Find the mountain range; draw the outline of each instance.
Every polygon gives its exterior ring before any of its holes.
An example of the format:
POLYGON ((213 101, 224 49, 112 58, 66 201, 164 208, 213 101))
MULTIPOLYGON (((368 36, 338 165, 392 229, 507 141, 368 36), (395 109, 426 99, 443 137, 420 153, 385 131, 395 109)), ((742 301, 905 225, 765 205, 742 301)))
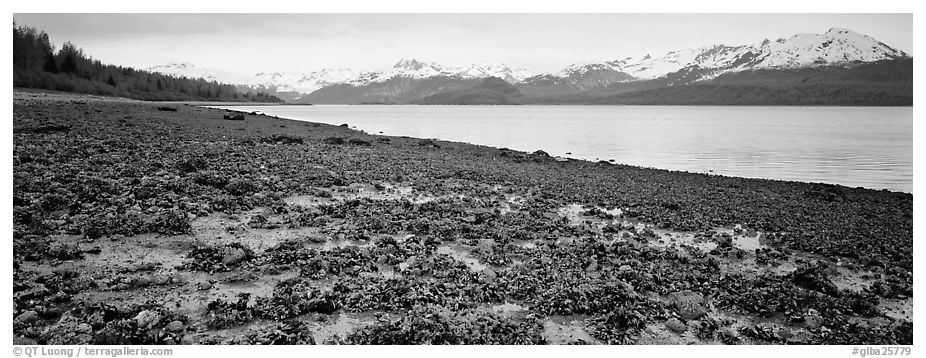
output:
POLYGON ((821 34, 803 33, 772 41, 767 39, 751 45, 728 46, 720 45, 672 51, 658 56, 649 55, 597 62, 574 64, 552 73, 537 73, 503 64, 451 67, 410 59, 400 60, 391 67, 377 70, 325 69, 303 73, 281 72, 261 72, 250 76, 214 69, 199 68, 187 63, 165 65, 148 69, 172 75, 202 78, 235 84, 243 88, 273 92, 290 103, 361 104, 379 103, 394 104, 580 104, 741 104, 912 105, 912 60, 910 55, 873 38, 847 29, 833 28, 821 34))

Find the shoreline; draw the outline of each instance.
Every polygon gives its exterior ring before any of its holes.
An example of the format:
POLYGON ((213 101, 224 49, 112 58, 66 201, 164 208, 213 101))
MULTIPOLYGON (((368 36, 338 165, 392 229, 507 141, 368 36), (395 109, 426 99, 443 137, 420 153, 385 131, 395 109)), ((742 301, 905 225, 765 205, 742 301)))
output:
MULTIPOLYGON (((909 191, 893 188, 878 188, 824 181, 810 181, 795 179, 787 179, 752 176, 746 176, 733 174, 715 173, 713 169, 707 168, 700 170, 687 170, 655 167, 643 165, 638 165, 618 162, 607 158, 586 158, 568 153, 558 155, 551 153, 553 157, 563 160, 582 161, 594 164, 598 163, 618 165, 648 170, 662 170, 679 173, 685 173, 745 179, 766 180, 817 185, 833 185, 845 188, 858 188, 879 191, 887 191, 895 193, 912 194, 912 183, 909 191)), ((258 111, 246 110, 241 107, 253 107, 245 104, 239 105, 200 105, 193 103, 188 104, 206 108, 217 109, 240 113, 250 114, 258 111)), ((432 139, 469 145, 481 146, 498 149, 503 147, 490 144, 473 143, 460 140, 433 137, 432 139)), ((275 118, 307 123, 316 123, 307 119, 289 118, 284 116, 261 112, 260 114, 275 118)), ((527 153, 539 150, 549 151, 545 148, 516 148, 512 150, 527 153)), ((364 133, 368 133, 366 128, 351 126, 350 128, 364 133)), ((352 106, 338 104, 328 105, 323 104, 315 106, 321 107, 328 106, 352 106)), ((395 134, 379 132, 378 135, 387 136, 400 136, 395 134)), ((339 125, 335 123, 325 123, 329 125, 339 125)), ((278 104, 280 106, 287 106, 285 104, 278 104)), ((818 108, 825 108, 825 106, 818 106, 818 108)))
POLYGON ((221 119, 225 110, 183 104, 174 111, 157 110, 162 103, 61 96, 52 98, 14 91, 14 337, 22 344, 123 344, 135 338, 140 343, 199 344, 229 342, 253 344, 276 339, 321 343, 419 343, 401 328, 429 315, 440 317, 434 333, 457 344, 564 343, 643 343, 912 344, 912 194, 820 184, 707 175, 574 160, 560 162, 549 156, 440 140, 373 135, 338 126, 254 115, 239 121, 221 119), (453 329, 475 319, 487 319, 499 330, 476 337, 453 329), (94 322, 96 311, 112 318, 94 322), (791 296, 795 302, 769 302, 791 296), (118 330, 132 321, 132 332, 118 330))

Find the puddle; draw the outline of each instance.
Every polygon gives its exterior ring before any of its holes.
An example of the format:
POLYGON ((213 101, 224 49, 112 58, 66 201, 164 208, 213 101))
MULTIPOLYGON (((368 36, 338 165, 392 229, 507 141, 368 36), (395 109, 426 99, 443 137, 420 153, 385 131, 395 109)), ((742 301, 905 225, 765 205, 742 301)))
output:
POLYGON ((337 248, 346 248, 351 246, 360 248, 369 247, 373 245, 372 241, 363 242, 359 241, 329 239, 324 243, 320 245, 320 250, 326 251, 331 250, 337 248))
POLYGON ((299 195, 288 197, 282 200, 289 205, 293 206, 297 206, 310 208, 319 206, 323 205, 327 205, 336 202, 328 198, 324 198, 312 195, 299 195))
POLYGON ((512 240, 512 244, 525 249, 534 249, 537 247, 536 243, 532 241, 520 240, 512 240))
POLYGON ((857 292, 860 292, 869 287, 877 280, 872 272, 863 270, 851 270, 844 267, 836 267, 838 275, 831 275, 831 281, 841 290, 849 290, 857 292))
POLYGON ((487 268, 487 266, 479 262, 478 258, 470 256, 469 251, 465 249, 462 249, 460 245, 452 245, 448 246, 441 246, 435 251, 440 254, 444 254, 464 263, 472 270, 476 272, 479 272, 487 268))
POLYGON ((679 345, 702 344, 709 344, 714 342, 703 342, 693 334, 693 328, 689 327, 685 332, 677 333, 667 328, 664 322, 657 321, 646 325, 635 344, 642 345, 679 345))
POLYGON ((307 322, 312 326, 313 336, 317 344, 325 344, 326 342, 336 338, 340 340, 346 339, 347 335, 359 328, 376 323, 377 321, 373 313, 363 313, 359 314, 349 313, 343 313, 329 316, 327 322, 307 322))
MULTIPOLYGON (((574 203, 558 208, 557 214, 569 220, 570 225, 582 225, 590 222, 594 228, 601 229, 610 224, 619 224, 625 226, 633 226, 636 230, 638 235, 646 239, 649 245, 666 248, 673 247, 680 248, 686 245, 695 247, 707 253, 719 245, 712 239, 703 237, 698 237, 696 232, 682 232, 655 228, 654 226, 632 219, 621 219, 622 210, 618 208, 608 210, 597 206, 593 208, 613 216, 615 219, 605 219, 595 216, 587 216, 583 214, 589 210, 581 204, 574 203)), ((734 247, 743 250, 753 252, 758 249, 765 248, 761 232, 746 232, 739 224, 732 228, 714 228, 715 235, 727 234, 731 236, 734 247)), ((627 231, 622 231, 617 234, 618 238, 627 231)))
POLYGON ((517 314, 526 312, 528 309, 520 305, 508 302, 503 303, 505 304, 491 306, 493 311, 508 316, 516 315, 517 314))
POLYGON ((580 214, 585 211, 580 204, 570 204, 557 210, 557 214, 568 219, 571 226, 572 225, 579 225, 584 223, 585 218, 580 214))
POLYGON ((722 268, 725 272, 738 273, 750 273, 758 275, 765 274, 767 273, 780 276, 789 274, 797 269, 797 267, 792 261, 782 260, 775 264, 770 265, 764 264, 757 264, 754 256, 750 256, 740 260, 726 260, 722 261, 722 268))
POLYGON ((753 236, 748 236, 742 235, 733 237, 733 245, 738 248, 743 250, 750 251, 755 251, 763 248, 767 248, 767 246, 760 243, 761 234, 753 236))
POLYGON ((903 319, 912 322, 913 310, 913 299, 909 298, 901 300, 897 299, 890 299, 882 298, 878 306, 880 311, 889 317, 896 319, 903 319))
POLYGON ((544 326, 543 335, 549 344, 559 345, 566 344, 580 340, 593 344, 598 344, 600 343, 589 334, 585 329, 585 323, 581 320, 571 320, 563 318, 555 319, 550 318, 544 322, 544 326))
POLYGON ((238 300, 238 293, 250 293, 251 305, 257 297, 268 297, 272 295, 273 290, 278 283, 287 279, 298 277, 298 270, 289 270, 276 275, 259 274, 256 279, 245 282, 220 282, 225 278, 229 277, 231 273, 215 274, 210 274, 202 272, 183 272, 189 284, 187 291, 182 296, 183 300, 178 301, 178 312, 195 317, 200 316, 206 313, 208 303, 218 299, 234 302, 238 300), (209 282, 211 280, 220 281, 213 284, 207 289, 197 289, 198 284, 209 282))
POLYGON ((293 240, 301 240, 308 236, 318 235, 319 229, 311 227, 263 229, 247 227, 247 221, 252 215, 256 215, 261 211, 261 207, 239 217, 232 217, 222 214, 215 214, 194 219, 191 224, 196 237, 201 241, 211 245, 222 244, 241 243, 258 253, 275 246, 284 241, 293 240))
MULTIPOLYGON (((637 224, 637 231, 642 233, 641 227, 649 228, 655 234, 655 238, 647 238, 648 245, 665 248, 673 247, 680 250, 684 246, 694 247, 704 252, 710 252, 718 246, 717 243, 699 238, 693 233, 687 232, 676 232, 660 229, 656 229, 652 227, 641 226, 637 224)), ((629 222, 625 222, 627 225, 629 222)))

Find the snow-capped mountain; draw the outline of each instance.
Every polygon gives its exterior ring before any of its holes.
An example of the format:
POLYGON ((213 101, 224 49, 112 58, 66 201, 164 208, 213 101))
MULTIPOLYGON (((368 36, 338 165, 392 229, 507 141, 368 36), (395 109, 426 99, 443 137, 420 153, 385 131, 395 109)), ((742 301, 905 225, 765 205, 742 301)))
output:
POLYGON ((397 77, 420 79, 438 76, 453 77, 464 79, 474 79, 490 77, 499 77, 511 83, 519 82, 533 74, 524 68, 511 68, 504 64, 475 64, 463 67, 447 67, 434 63, 421 62, 415 59, 401 59, 391 67, 375 71, 367 71, 361 76, 356 77, 356 81, 346 81, 340 82, 355 84, 359 83, 382 82, 397 77))
POLYGON ((760 46, 761 52, 766 55, 758 59, 757 67, 797 67, 821 64, 834 64, 852 62, 871 62, 880 60, 909 57, 905 52, 893 48, 869 36, 856 33, 850 30, 838 28, 833 28, 823 34, 813 34, 807 33, 795 35, 788 39, 774 42, 763 42, 760 46))
POLYGON ((554 73, 535 73, 522 68, 513 68, 503 64, 494 65, 480 64, 459 67, 447 66, 411 59, 402 59, 390 67, 375 70, 342 68, 317 70, 303 73, 291 72, 262 72, 252 75, 244 75, 216 69, 200 68, 188 63, 178 63, 148 68, 166 74, 211 80, 277 91, 307 94, 332 85, 345 84, 360 87, 383 83, 395 78, 422 79, 441 77, 465 80, 497 77, 517 86, 539 86, 549 93, 551 87, 564 86, 577 90, 585 90, 617 83, 669 78, 668 85, 707 80, 726 73, 751 69, 816 67, 910 57, 904 52, 893 48, 871 37, 845 29, 834 28, 822 34, 803 33, 775 41, 765 40, 755 44, 733 46, 719 45, 690 49, 674 50, 658 56, 649 55, 605 61, 574 64, 554 73))
POLYGON ((464 67, 443 67, 435 63, 422 62, 415 59, 401 59, 391 67, 377 70, 355 70, 346 68, 318 70, 306 73, 290 72, 260 72, 250 76, 214 69, 197 67, 189 63, 175 63, 147 68, 147 70, 159 72, 170 75, 204 79, 249 86, 261 86, 267 88, 274 88, 278 91, 308 93, 330 85, 339 84, 363 85, 376 82, 383 82, 396 77, 423 79, 437 76, 454 77, 465 79, 474 79, 490 77, 499 77, 511 83, 519 82, 532 75, 528 70, 521 68, 512 68, 506 65, 476 64, 464 67))
POLYGON ((709 72, 714 76, 727 72, 748 69, 775 68, 794 68, 824 65, 834 65, 857 62, 872 62, 880 60, 910 57, 904 52, 893 48, 869 36, 856 33, 846 29, 834 28, 822 34, 803 33, 775 41, 765 40, 758 44, 735 46, 718 45, 693 49, 674 50, 657 57, 648 55, 638 58, 630 58, 593 64, 573 65, 561 71, 560 76, 586 71, 590 68, 599 69, 609 69, 626 73, 638 80, 659 78, 686 68, 696 66, 709 72))
POLYGON ((283 72, 263 72, 255 74, 254 79, 250 83, 267 87, 275 87, 279 91, 310 93, 323 87, 335 84, 359 84, 366 83, 362 79, 367 77, 368 73, 364 71, 360 71, 344 68, 338 69, 324 69, 307 73, 283 72))
POLYGON ((520 82, 529 77, 535 74, 525 68, 515 68, 513 69, 504 64, 497 65, 483 64, 475 64, 465 68, 460 68, 453 70, 457 75, 463 78, 478 78, 495 77, 500 78, 510 83, 515 83, 520 82))

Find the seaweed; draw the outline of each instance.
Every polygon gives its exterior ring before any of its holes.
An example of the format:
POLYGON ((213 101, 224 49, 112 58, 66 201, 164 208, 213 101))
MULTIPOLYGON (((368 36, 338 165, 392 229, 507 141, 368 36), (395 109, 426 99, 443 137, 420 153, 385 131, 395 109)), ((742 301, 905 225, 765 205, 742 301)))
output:
POLYGON ((250 298, 250 293, 239 293, 237 296, 238 300, 235 302, 231 302, 220 299, 212 300, 207 306, 207 314, 205 318, 205 322, 206 326, 214 329, 219 329, 243 324, 251 321, 254 317, 254 312, 248 305, 250 298))
POLYGON ((296 320, 288 320, 276 325, 255 331, 249 332, 241 343, 245 344, 264 345, 312 345, 316 344, 311 332, 305 324, 296 320))
POLYGON ((790 275, 794 284, 800 287, 834 296, 839 296, 839 289, 831 281, 827 272, 828 267, 821 263, 818 264, 799 268, 790 275))
POLYGON ((397 319, 382 318, 376 324, 358 329, 347 336, 346 342, 350 344, 376 344, 380 345, 413 344, 475 344, 490 345, 545 344, 542 334, 542 323, 534 317, 528 317, 522 322, 503 317, 484 310, 470 309, 459 311, 453 311, 435 305, 415 306, 397 319))
POLYGON ((255 302, 254 311, 257 316, 268 319, 277 320, 282 320, 313 312, 325 314, 331 314, 340 308, 342 304, 339 295, 332 291, 325 291, 312 287, 312 283, 300 278, 294 278, 282 281, 275 286, 271 297, 258 297, 255 302))
POLYGON ((645 317, 639 312, 632 308, 623 306, 619 306, 606 314, 595 316, 588 324, 589 333, 595 338, 609 344, 618 344, 625 345, 635 343, 638 338, 640 333, 645 326, 645 317))
POLYGON ((229 271, 242 265, 255 258, 253 251, 246 246, 240 243, 233 243, 222 246, 214 246, 201 244, 197 244, 187 255, 188 262, 181 266, 183 269, 207 272, 212 273, 229 271))

